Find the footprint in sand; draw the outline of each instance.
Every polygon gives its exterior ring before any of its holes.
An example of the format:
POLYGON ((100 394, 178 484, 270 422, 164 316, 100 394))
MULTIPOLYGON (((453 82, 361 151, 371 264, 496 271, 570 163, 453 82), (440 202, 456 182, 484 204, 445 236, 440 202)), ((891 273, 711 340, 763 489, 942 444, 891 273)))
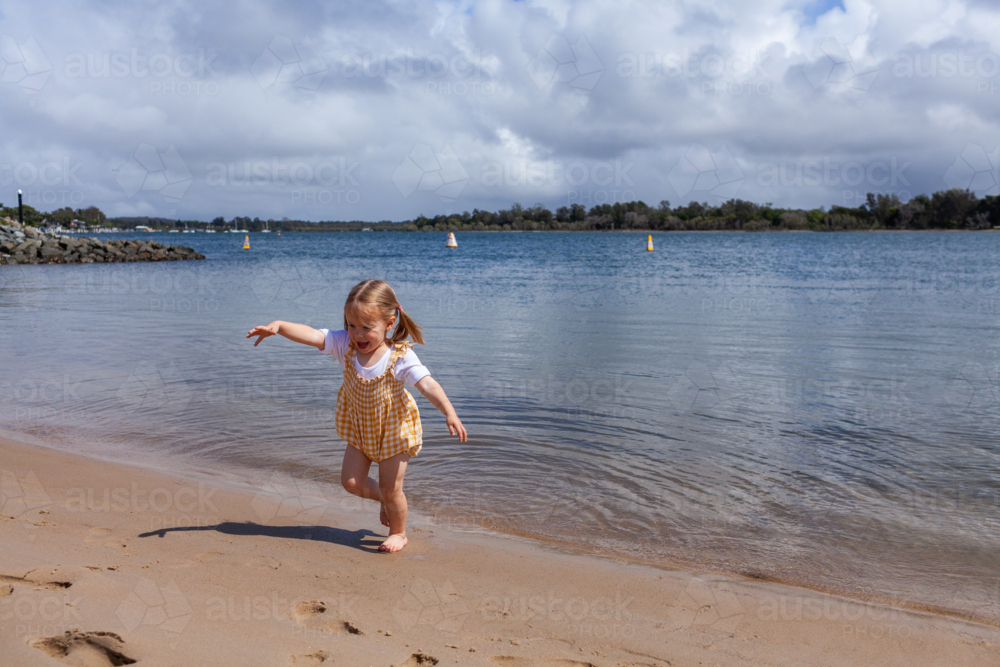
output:
POLYGON ((324 650, 320 650, 312 654, 292 655, 289 662, 290 667, 312 667, 323 663, 330 659, 330 654, 324 650))
MULTIPOLYGON (((22 577, 7 575, 0 575, 0 582, 4 582, 8 584, 22 584, 50 590, 61 590, 66 589, 72 586, 72 582, 58 581, 44 581, 36 579, 30 579, 26 576, 35 570, 33 570, 22 577)), ((5 586, 11 590, 6 595, 10 595, 13 589, 13 586, 5 586)), ((0 598, 6 594, 0 593, 0 598)))
POLYGON ((114 667, 135 664, 136 660, 127 656, 123 652, 125 642, 119 635, 109 632, 82 632, 75 629, 53 637, 33 639, 29 642, 31 646, 44 652, 52 658, 74 664, 98 667, 114 667))
POLYGON ((265 556, 254 556, 248 563, 249 565, 263 569, 273 569, 275 570, 279 568, 281 564, 279 560, 265 556))
POLYGON ((439 660, 432 656, 422 653, 414 653, 407 660, 396 667, 416 667, 433 666, 438 664, 439 660))
POLYGON ((248 557, 239 554, 224 552, 204 552, 198 554, 196 557, 199 562, 206 563, 224 563, 242 566, 244 565, 264 569, 269 569, 276 570, 281 566, 281 562, 271 557, 260 555, 255 555, 248 557))
POLYGON ((89 544, 95 544, 110 548, 126 548, 127 544, 124 541, 112 538, 110 539, 106 538, 113 532, 111 529, 103 527, 91 528, 84 540, 89 544))
POLYGON ((206 563, 210 563, 224 561, 234 554, 219 552, 203 552, 197 554, 196 558, 199 562, 206 563))
POLYGON ((593 663, 587 662, 583 662, 571 659, 533 659, 510 656, 494 656, 489 659, 494 664, 504 667, 596 667, 593 663))
POLYGON ((333 618, 326 613, 328 609, 325 602, 318 600, 312 600, 293 605, 292 613, 296 623, 305 628, 322 632, 359 635, 364 634, 359 628, 349 621, 341 621, 333 618))

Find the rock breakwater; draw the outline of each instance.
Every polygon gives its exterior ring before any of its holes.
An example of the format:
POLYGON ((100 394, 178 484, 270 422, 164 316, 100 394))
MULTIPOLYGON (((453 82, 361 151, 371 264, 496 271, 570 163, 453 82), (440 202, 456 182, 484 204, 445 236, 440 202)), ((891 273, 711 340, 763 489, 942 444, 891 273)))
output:
POLYGON ((186 246, 168 245, 142 240, 114 240, 102 241, 98 239, 60 235, 25 225, 6 219, 0 226, 0 265, 64 263, 88 263, 185 260, 190 259, 205 259, 205 256, 186 246))

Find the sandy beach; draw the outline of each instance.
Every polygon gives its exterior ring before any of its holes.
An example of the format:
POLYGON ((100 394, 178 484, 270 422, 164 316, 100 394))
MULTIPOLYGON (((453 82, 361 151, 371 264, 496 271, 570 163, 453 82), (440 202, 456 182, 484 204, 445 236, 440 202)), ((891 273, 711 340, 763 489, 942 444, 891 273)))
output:
POLYGON ((1000 629, 959 619, 876 606, 771 583, 671 570, 581 554, 504 536, 467 533, 414 519, 409 529, 410 545, 398 555, 377 554, 382 537, 375 505, 337 504, 276 483, 256 487, 197 473, 178 476, 4 440, 0 444, 3 491, 0 527, 0 644, 5 666, 65 664, 81 665, 505 665, 509 666, 822 665, 1000 665, 1000 629))

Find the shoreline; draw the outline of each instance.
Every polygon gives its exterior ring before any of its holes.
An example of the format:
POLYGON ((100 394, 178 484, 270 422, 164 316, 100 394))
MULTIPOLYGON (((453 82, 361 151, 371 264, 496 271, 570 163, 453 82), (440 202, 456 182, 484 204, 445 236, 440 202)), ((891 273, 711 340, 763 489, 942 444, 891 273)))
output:
MULTIPOLYGON (((977 233, 1000 232, 1000 227, 977 229, 949 229, 937 228, 915 229, 834 229, 830 230, 808 229, 779 229, 757 230, 735 229, 643 229, 579 230, 560 229, 548 230, 519 230, 489 229, 473 230, 453 228, 442 230, 433 229, 425 230, 404 230, 384 229, 366 230, 370 232, 446 234, 450 232, 459 233, 504 233, 519 234, 542 233, 600 233, 624 234, 633 233, 642 235, 655 234, 703 233, 734 233, 757 234, 810 233, 824 234, 839 233, 977 233)), ((123 230, 112 232, 95 231, 77 232, 64 230, 64 234, 84 236, 91 234, 163 234, 171 232, 164 230, 155 230, 134 232, 130 230, 123 230)), ((284 230, 283 234, 310 233, 352 233, 366 231, 363 229, 317 230, 284 230)), ((247 234, 268 233, 261 231, 251 231, 247 234)), ((206 232, 196 232, 202 234, 206 232)))
MULTIPOLYGON (((456 228, 419 230, 409 229, 369 229, 368 232, 403 232, 407 234, 446 234, 450 232, 470 234, 637 234, 685 234, 689 233, 704 234, 789 234, 794 233, 817 234, 884 232, 898 233, 913 232, 919 233, 934 232, 1000 232, 1000 226, 989 229, 460 229, 456 228)), ((302 234, 363 232, 365 229, 285 229, 284 234, 302 234)), ((132 234, 132 230, 121 230, 116 232, 89 231, 85 232, 63 232, 67 234, 132 234)), ((165 230, 152 230, 133 233, 142 234, 170 234, 165 230)), ((256 231, 247 234, 265 234, 268 232, 256 231)), ((222 235, 226 232, 215 232, 222 235)), ((196 232, 202 234, 206 232, 196 232)))
POLYGON ((323 664, 392 664, 534 665, 799 664, 1000 664, 1000 631, 996 627, 909 609, 877 605, 772 582, 697 573, 576 551, 572 546, 491 533, 454 531, 414 514, 407 549, 392 555, 373 553, 382 538, 376 508, 349 499, 332 507, 307 486, 274 476, 255 487, 206 470, 196 475, 162 472, 0 438, 4 491, 0 535, 0 642, 12 665, 39 664, 40 651, 62 642, 69 653, 112 649, 143 664, 323 664))
MULTIPOLYGON (((409 523, 431 529, 467 535, 484 535, 499 539, 517 540, 576 555, 687 573, 698 576, 725 577, 740 581, 751 581, 789 587, 847 601, 956 619, 1000 629, 1000 577, 997 578, 997 589, 987 604, 971 605, 983 611, 980 615, 953 607, 897 597, 875 591, 865 595, 824 585, 807 579, 797 579, 746 568, 729 568, 704 562, 698 563, 675 558, 643 559, 632 554, 622 555, 588 544, 584 535, 581 543, 494 524, 486 525, 462 515, 423 513, 419 507, 410 506, 409 523)), ((234 463, 200 462, 182 457, 157 455, 144 451, 136 462, 123 463, 114 459, 115 454, 134 456, 139 452, 68 451, 29 434, 0 429, 0 440, 76 456, 104 464, 169 475, 198 483, 209 483, 239 493, 259 493, 263 490, 295 498, 303 496, 321 513, 347 507, 364 511, 367 502, 343 492, 338 484, 322 483, 234 463), (220 466, 210 474, 203 468, 208 465, 220 466)))

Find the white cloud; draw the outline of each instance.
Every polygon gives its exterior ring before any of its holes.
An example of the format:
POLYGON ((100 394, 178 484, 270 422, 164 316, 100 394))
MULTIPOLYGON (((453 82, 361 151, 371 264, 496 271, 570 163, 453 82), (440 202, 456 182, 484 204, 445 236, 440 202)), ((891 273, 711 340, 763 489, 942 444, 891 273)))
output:
POLYGON ((313 219, 401 219, 445 210, 434 190, 403 196, 392 177, 418 144, 438 154, 450 147, 469 180, 447 191, 449 210, 541 203, 553 207, 633 196, 651 204, 678 196, 667 178, 693 145, 728 148, 744 177, 737 196, 782 205, 813 206, 849 203, 865 190, 888 191, 876 176, 851 186, 831 177, 813 185, 791 178, 764 186, 759 175, 774 165, 795 169, 814 164, 907 164, 905 195, 945 188, 944 174, 968 144, 995 145, 998 127, 993 111, 1000 96, 1000 11, 988 3, 953 0, 925 3, 849 0, 812 20, 803 20, 805 3, 723 1, 697 7, 653 2, 601 3, 552 0, 518 3, 488 2, 337 5, 305 2, 279 8, 248 2, 238 14, 192 2, 164 2, 152 9, 121 2, 90 9, 83 3, 56 15, 27 3, 7 8, 0 29, 16 45, 34 44, 51 69, 42 87, 25 96, 15 81, 0 82, 0 111, 9 130, 0 140, 3 188, 23 187, 31 204, 55 209, 67 192, 112 214, 142 213, 201 218, 240 215, 313 219), (181 199, 166 201, 156 190, 136 190, 130 199, 116 181, 116 171, 141 144, 176 148, 193 176, 181 199), (486 183, 495 165, 575 166, 590 179, 572 187, 556 178, 486 183), (539 79, 547 44, 563 55, 587 51, 586 71, 539 79), (61 160, 83 164, 69 185, 42 180, 42 165, 61 160), (822 62, 824 43, 862 49, 847 62, 822 62), (602 165, 630 165, 626 181, 606 185, 602 165), (225 183, 208 182, 221 169, 225 183))

